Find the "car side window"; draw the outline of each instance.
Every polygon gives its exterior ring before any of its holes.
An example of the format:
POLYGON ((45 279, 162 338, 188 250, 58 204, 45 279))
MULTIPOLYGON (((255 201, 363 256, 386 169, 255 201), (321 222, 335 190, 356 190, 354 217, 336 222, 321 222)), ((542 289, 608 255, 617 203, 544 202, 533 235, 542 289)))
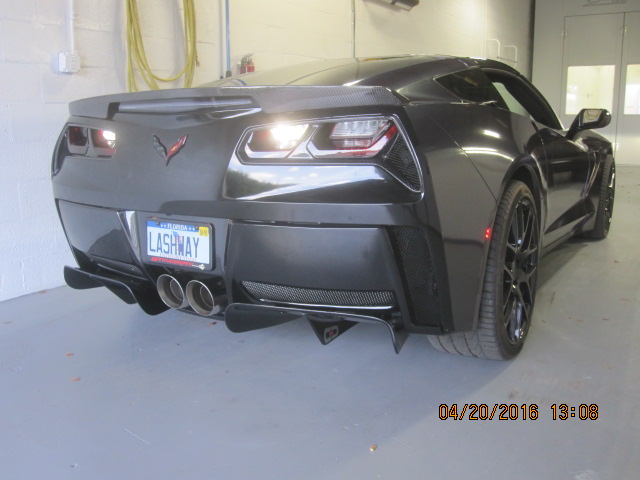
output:
POLYGON ((533 118, 527 110, 508 90, 503 83, 497 82, 493 82, 494 85, 504 100, 509 110, 517 114, 527 117, 533 118))
POLYGON ((507 108, 506 104, 495 87, 484 73, 478 67, 443 76, 436 79, 437 82, 459 98, 463 100, 478 103, 488 103, 493 104, 501 108, 507 108))
POLYGON ((535 88, 514 74, 498 70, 486 70, 485 72, 495 88, 501 95, 504 100, 505 107, 514 113, 528 117, 537 122, 551 127, 557 129, 562 128, 556 115, 543 97, 535 90, 535 88))

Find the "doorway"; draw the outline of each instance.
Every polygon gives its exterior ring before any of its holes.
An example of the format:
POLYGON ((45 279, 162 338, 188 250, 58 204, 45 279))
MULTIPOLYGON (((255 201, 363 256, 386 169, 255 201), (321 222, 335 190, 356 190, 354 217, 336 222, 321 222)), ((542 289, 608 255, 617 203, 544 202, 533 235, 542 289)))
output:
POLYGON ((569 126, 581 108, 607 108, 612 114, 612 123, 600 132, 615 143, 615 155, 617 163, 640 165, 640 12, 575 16, 565 17, 563 55, 562 99, 560 117, 565 126, 569 126))

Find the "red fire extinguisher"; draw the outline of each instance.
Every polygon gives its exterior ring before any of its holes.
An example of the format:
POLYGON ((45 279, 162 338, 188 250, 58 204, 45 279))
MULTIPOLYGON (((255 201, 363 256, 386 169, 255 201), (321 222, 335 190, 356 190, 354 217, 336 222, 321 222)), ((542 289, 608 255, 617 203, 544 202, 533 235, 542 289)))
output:
POLYGON ((255 68, 252 57, 252 53, 247 55, 243 56, 240 62, 240 74, 250 73, 255 71, 255 68))

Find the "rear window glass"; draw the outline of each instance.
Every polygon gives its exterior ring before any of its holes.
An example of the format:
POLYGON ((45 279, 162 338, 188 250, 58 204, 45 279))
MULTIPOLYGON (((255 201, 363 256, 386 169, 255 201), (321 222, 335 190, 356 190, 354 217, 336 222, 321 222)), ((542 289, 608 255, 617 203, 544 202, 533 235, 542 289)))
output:
POLYGON ((471 69, 440 77, 435 80, 456 96, 463 100, 478 103, 494 102, 496 106, 503 108, 507 108, 502 98, 495 87, 482 71, 478 69, 471 69))

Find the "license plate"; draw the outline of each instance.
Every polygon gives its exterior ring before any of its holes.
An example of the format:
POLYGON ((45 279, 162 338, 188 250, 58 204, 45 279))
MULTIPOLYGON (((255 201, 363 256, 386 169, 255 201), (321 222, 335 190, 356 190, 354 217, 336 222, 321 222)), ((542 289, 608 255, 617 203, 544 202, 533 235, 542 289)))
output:
POLYGON ((202 270, 209 270, 213 267, 212 262, 212 229, 211 225, 159 219, 149 219, 146 224, 146 255, 149 262, 178 267, 195 268, 202 270))

